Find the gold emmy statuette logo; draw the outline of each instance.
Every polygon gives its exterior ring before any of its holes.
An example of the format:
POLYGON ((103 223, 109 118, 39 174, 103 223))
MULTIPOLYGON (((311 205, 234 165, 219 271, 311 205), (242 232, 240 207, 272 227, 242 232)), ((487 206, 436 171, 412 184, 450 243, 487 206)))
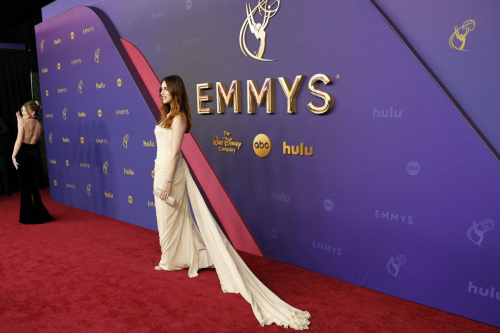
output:
POLYGON ((54 186, 57 186, 57 180, 54 180, 54 186))
POLYGON ((67 117, 67 108, 64 108, 63 111, 62 115, 64 120, 68 119, 67 118, 66 115, 67 117))
POLYGON ((450 36, 449 43, 450 47, 457 50, 464 51, 469 51, 464 49, 466 41, 466 38, 470 31, 474 30, 475 26, 475 21, 471 19, 467 20, 466 20, 460 28, 454 27, 454 33, 450 36), (461 43, 459 47, 456 46, 455 43, 456 40, 461 43))
POLYGON ((82 136, 80 139, 81 144, 84 144, 84 139, 82 136))
POLYGON ((54 133, 50 133, 49 136, 49 143, 52 144, 53 134, 54 133))
POLYGON ((83 93, 82 90, 83 84, 83 80, 80 80, 78 84, 78 91, 81 95, 83 93))
POLYGON ((152 178, 154 179, 155 177, 155 171, 154 169, 151 173, 152 178))
POLYGON ((98 111, 98 117, 102 117, 102 112, 100 108, 98 111))
POLYGON ((73 41, 74 38, 74 32, 71 32, 70 36, 73 41))
POLYGON ((264 54, 266 46, 266 31, 265 31, 270 19, 276 15, 280 7, 281 0, 276 0, 270 5, 268 5, 269 0, 259 0, 258 4, 252 10, 250 3, 246 3, 246 11, 247 15, 240 31, 239 41, 241 50, 245 56, 249 56, 257 60, 266 61, 275 61, 277 60, 266 59, 262 58, 264 54), (249 27, 251 32, 260 43, 259 50, 252 53, 248 48, 246 44, 246 32, 249 27), (263 18, 262 23, 256 23, 254 16, 257 11, 263 18))
POLYGON ((128 149, 128 146, 129 134, 126 134, 123 139, 123 144, 124 148, 128 149))
POLYGON ((89 197, 91 194, 91 184, 89 183, 86 188, 86 192, 88 195, 89 197))
POLYGON ((44 52, 44 40, 42 40, 40 44, 40 48, 41 52, 44 52))
POLYGON ((131 205, 133 201, 133 200, 132 196, 128 196, 128 201, 131 205))
POLYGON ((117 86, 120 87, 121 87, 122 83, 122 81, 119 77, 117 80, 117 86))
POLYGON ((108 174, 108 161, 105 161, 103 165, 103 170, 104 174, 108 175, 106 174, 108 174))
POLYGON ((45 91, 47 98, 49 95, 49 91, 47 89, 46 92, 45 91))
POLYGON ((61 67, 60 63, 57 63, 57 68, 59 71, 61 67))
POLYGON ((66 166, 69 166, 69 160, 66 160, 66 166))
POLYGON ((253 146, 255 154, 260 157, 263 158, 269 155, 269 154, 271 150, 271 144, 270 140, 268 136, 264 134, 258 134, 255 138, 253 142, 253 146))
POLYGON ((98 48, 95 52, 94 59, 96 63, 100 63, 99 62, 100 48, 98 48))

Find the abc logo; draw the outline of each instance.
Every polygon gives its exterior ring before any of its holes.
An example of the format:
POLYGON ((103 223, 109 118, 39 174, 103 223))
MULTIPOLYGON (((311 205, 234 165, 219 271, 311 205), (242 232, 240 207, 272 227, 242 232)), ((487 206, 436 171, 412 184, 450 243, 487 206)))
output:
POLYGON ((406 167, 406 170, 408 174, 413 176, 418 174, 419 173, 421 168, 419 163, 415 161, 412 161, 408 163, 406 167))
POLYGON ((253 142, 253 146, 255 154, 260 157, 263 158, 269 155, 271 148, 271 143, 269 138, 264 134, 258 134, 255 138, 253 142))
POLYGON ((324 209, 327 211, 332 211, 334 207, 334 205, 332 201, 333 200, 327 199, 326 199, 323 204, 324 209))

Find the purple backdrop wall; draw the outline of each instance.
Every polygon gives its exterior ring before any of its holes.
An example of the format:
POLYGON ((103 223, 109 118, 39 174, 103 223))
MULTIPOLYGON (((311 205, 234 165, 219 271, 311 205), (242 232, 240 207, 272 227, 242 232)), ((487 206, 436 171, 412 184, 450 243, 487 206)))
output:
MULTIPOLYGON (((245 1, 145 1, 140 3, 109 1, 79 3, 97 6, 108 15, 122 37, 132 42, 142 51, 157 75, 179 74, 185 80, 193 110, 193 133, 265 256, 376 290, 499 326, 500 268, 493 264, 500 259, 500 235, 498 231, 500 188, 500 164, 368 1, 316 1, 313 5, 295 1, 283 2, 279 11, 266 28, 266 56, 277 62, 262 62, 244 56, 237 39, 245 17, 245 1), (227 106, 225 114, 200 115, 196 113, 196 83, 222 81, 229 87, 232 80, 242 80, 242 114, 236 114, 227 106), (265 107, 257 107, 255 115, 248 114, 245 101, 247 80, 254 80, 261 86, 266 78, 275 78, 275 114, 266 114, 265 107), (336 102, 332 111, 320 116, 308 111, 309 101, 322 102, 308 92, 307 81, 318 72, 333 77, 333 84, 318 87, 332 94, 336 102), (298 95, 296 114, 286 114, 286 99, 276 78, 284 76, 291 80, 299 73, 307 77, 298 95), (251 145, 258 133, 266 133, 272 144, 271 154, 265 158, 257 157, 251 145), (214 138, 228 135, 243 146, 235 153, 220 152, 213 143, 214 138), (284 141, 287 145, 313 147, 313 157, 283 154, 284 141)), ((50 167, 50 177, 64 185, 51 188, 53 199, 155 229, 154 208, 149 207, 154 148, 142 146, 143 142, 151 140, 154 121, 111 41, 101 29, 77 38, 89 38, 77 48, 71 44, 70 33, 91 25, 100 26, 96 17, 65 14, 55 16, 75 3, 60 0, 43 9, 45 22, 37 27, 37 38, 50 42, 54 52, 39 52, 40 68, 49 68, 49 72, 41 75, 42 91, 49 89, 50 95, 43 98, 45 113, 54 113, 54 119, 46 118, 47 133, 53 133, 53 147, 49 145, 47 154, 57 154, 57 164, 50 167), (90 159, 96 168, 86 176, 78 164, 90 159), (89 182, 99 195, 95 199, 84 192, 89 182), (98 117, 98 108, 111 110, 110 118, 98 117), (96 64, 93 58, 99 46, 103 63, 96 64), (77 117, 84 104, 88 115, 82 120, 77 117), (114 191, 116 198, 108 201, 103 191, 114 191), (114 161, 108 167, 108 176, 101 169, 105 161, 114 161), (71 61, 79 58, 89 65, 70 65, 71 61), (83 77, 84 93, 78 94, 77 85, 83 77), (64 59, 62 70, 56 70, 57 59, 64 59), (67 87, 72 92, 57 94, 59 87, 67 87), (125 134, 129 134, 128 149, 122 144, 125 134), (130 110, 127 116, 116 115, 117 110, 130 110), (96 89, 95 84, 106 83, 106 89, 96 89), (64 186, 73 182, 78 182, 76 189, 64 186), (62 117, 63 108, 68 109, 66 121, 62 117), (124 172, 130 169, 136 171, 133 177, 124 172), (108 139, 107 146, 94 140, 108 139), (61 44, 52 45, 56 38, 62 38, 61 44), (116 83, 118 77, 124 82, 119 88, 116 83), (82 135, 88 145, 78 143, 82 135), (72 137, 69 145, 61 137, 72 137)), ((259 47, 250 33, 247 40, 251 49, 259 47)), ((455 22, 467 20, 458 12, 455 22)), ((214 89, 205 92, 216 99, 214 89)), ((205 105, 215 109, 215 101, 205 105)))

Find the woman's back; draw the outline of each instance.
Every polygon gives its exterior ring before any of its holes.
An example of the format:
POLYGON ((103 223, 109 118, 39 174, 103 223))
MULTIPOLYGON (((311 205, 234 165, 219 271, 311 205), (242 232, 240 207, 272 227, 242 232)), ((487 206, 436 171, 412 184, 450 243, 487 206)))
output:
POLYGON ((24 143, 31 144, 35 144, 40 136, 42 131, 42 125, 38 120, 34 119, 30 118, 32 119, 22 119, 22 126, 24 131, 22 141, 24 143))

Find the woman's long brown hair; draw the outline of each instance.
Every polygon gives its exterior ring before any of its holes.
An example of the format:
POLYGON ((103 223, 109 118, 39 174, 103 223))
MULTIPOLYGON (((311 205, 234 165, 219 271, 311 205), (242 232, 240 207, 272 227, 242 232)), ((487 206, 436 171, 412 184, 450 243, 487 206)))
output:
MULTIPOLYGON (((178 115, 185 116, 187 120, 186 134, 191 130, 191 122, 190 107, 188 98, 184 84, 181 78, 175 74, 164 78, 161 83, 165 82, 167 86, 167 89, 172 97, 170 104, 162 104, 161 109, 161 116, 158 125, 167 128, 171 128, 173 119, 178 115)), ((162 99, 161 92, 161 85, 160 88, 160 99, 162 99)))

